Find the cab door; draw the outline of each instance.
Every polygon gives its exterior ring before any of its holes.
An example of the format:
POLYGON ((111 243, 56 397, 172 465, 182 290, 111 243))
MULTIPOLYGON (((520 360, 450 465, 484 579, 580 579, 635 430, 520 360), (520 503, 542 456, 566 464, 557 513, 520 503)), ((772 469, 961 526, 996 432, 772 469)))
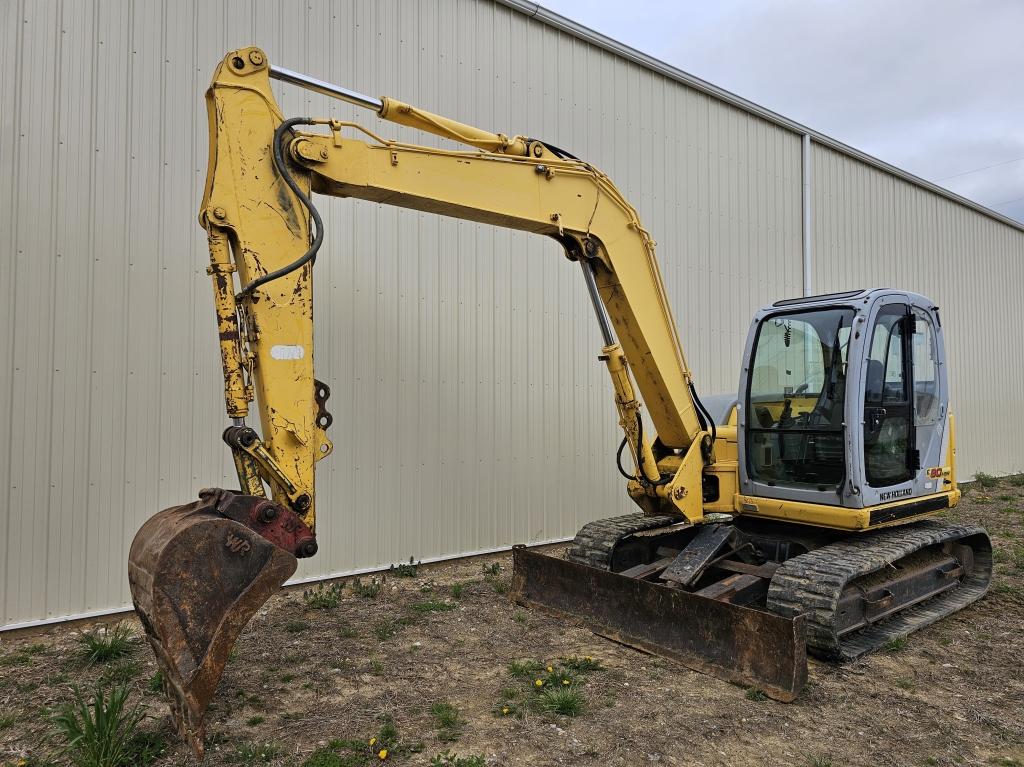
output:
MULTIPOLYGON (((863 455, 866 484, 871 488, 886 488, 912 481, 919 466, 914 419, 913 351, 914 319, 909 304, 889 303, 881 306, 876 314, 869 339, 864 372, 863 455)), ((888 500, 884 491, 879 500, 888 500)))

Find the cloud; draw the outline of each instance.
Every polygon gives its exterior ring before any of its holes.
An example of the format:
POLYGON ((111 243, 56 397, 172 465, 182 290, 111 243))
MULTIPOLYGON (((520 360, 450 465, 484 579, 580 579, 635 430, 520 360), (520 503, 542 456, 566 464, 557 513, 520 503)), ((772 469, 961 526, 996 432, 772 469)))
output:
MULTIPOLYGON (((722 87, 988 206, 1024 195, 1024 161, 940 181, 945 177, 1024 156, 1024 101, 1017 81, 1024 68, 1024 48, 1019 39, 1024 25, 1024 4, 1018 0, 899 0, 722 0, 718 2, 634 3, 626 19, 620 3, 576 0, 551 0, 552 8, 722 87)), ((1024 200, 996 208, 1002 213, 1024 220, 1024 200)))

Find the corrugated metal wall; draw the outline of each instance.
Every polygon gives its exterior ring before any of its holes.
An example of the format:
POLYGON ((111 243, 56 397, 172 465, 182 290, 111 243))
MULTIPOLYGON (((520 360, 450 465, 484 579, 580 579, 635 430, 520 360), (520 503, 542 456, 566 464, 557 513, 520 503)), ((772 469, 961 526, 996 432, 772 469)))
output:
MULTIPOLYGON (((259 43, 274 62, 373 94, 388 94, 480 126, 541 137, 588 159, 612 174, 654 234, 684 342, 703 392, 733 391, 748 319, 757 305, 801 292, 800 135, 489 0, 248 2, 69 0, 0 1, 0 213, 0 298, 4 300, 0 355, 10 365, 0 381, 0 488, 0 626, 125 607, 127 546, 142 520, 159 508, 192 499, 200 486, 234 483, 220 433, 225 422, 204 239, 195 221, 206 164, 204 89, 217 61, 231 48, 259 43)), ((600 341, 578 273, 553 244, 524 235, 355 202, 321 200, 328 236, 316 272, 318 377, 332 385, 334 455, 319 466, 321 554, 301 568, 299 577, 377 567, 413 556, 426 559, 570 536, 584 521, 630 509, 611 459, 619 438, 606 375, 595 359, 600 341)), ((826 212, 833 199, 856 192, 855 174, 832 172, 820 148, 814 170, 821 211, 815 219, 817 288, 887 281, 823 265, 859 231, 871 231, 867 199, 856 221, 826 212)), ((1012 262, 1024 235, 910 186, 900 199, 959 233, 984 257, 1012 262)), ((435 141, 302 91, 278 87, 283 111, 359 119, 387 135, 431 144, 435 141)), ((964 423, 964 457, 969 467, 995 466, 1000 444, 976 438, 964 423)), ((960 376, 956 382, 962 420, 985 409, 960 376)), ((973 339, 956 336, 952 352, 959 360, 973 339)))
MULTIPOLYGON (((241 3, 4 1, 1 5, 0 188, 5 248, 0 277, 5 316, 0 354, 11 366, 0 382, 0 513, 5 534, 0 550, 0 623, 7 625, 127 605, 126 549, 140 522, 159 508, 189 500, 201 486, 234 483, 219 433, 225 423, 204 238, 195 221, 207 162, 203 92, 216 63, 229 49, 257 42, 274 62, 375 94, 388 94, 485 127, 541 137, 586 157, 613 175, 656 235, 690 357, 705 391, 735 389, 739 351, 749 315, 763 300, 800 291, 799 140, 785 131, 487 0, 241 3)), ((509 232, 361 203, 322 200, 328 243, 316 266, 318 376, 332 385, 334 456, 320 464, 321 554, 299 570, 302 577, 570 536, 583 522, 630 508, 612 462, 619 437, 606 373, 596 360, 600 342, 578 271, 552 243, 509 232)), ((355 111, 291 87, 278 90, 284 112, 356 117, 355 111)), ((360 113, 359 118, 389 136, 431 142, 360 113)))
POLYGON ((962 478, 969 478, 977 471, 1001 474, 1024 471, 1024 456, 1019 439, 1024 419, 1024 356, 1020 351, 1024 313, 1024 233, 826 147, 815 145, 812 158, 814 278, 816 291, 825 292, 875 286, 893 286, 926 294, 940 306, 947 347, 953 413, 956 417, 958 469, 962 478))

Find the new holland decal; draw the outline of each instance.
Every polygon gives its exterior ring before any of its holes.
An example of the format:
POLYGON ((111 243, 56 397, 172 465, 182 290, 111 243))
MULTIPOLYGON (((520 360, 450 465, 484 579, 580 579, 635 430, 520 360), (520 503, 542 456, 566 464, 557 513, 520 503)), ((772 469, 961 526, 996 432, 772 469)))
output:
POLYGON ((880 501, 886 501, 908 496, 912 495, 913 489, 911 488, 906 488, 904 489, 896 490, 880 493, 879 496, 880 501))

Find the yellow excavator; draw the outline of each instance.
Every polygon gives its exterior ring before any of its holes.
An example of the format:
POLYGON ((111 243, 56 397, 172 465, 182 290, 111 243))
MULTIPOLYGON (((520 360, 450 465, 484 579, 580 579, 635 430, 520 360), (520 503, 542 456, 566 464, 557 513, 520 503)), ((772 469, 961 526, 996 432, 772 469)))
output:
POLYGON ((222 435, 234 458, 240 488, 201 490, 198 501, 159 512, 142 526, 130 547, 129 578, 134 604, 156 654, 177 727, 199 756, 203 753, 203 719, 233 644, 250 618, 295 571, 298 559, 316 554, 315 466, 332 452, 328 385, 314 378, 312 278, 325 233, 311 193, 366 200, 534 233, 554 239, 580 268, 604 343, 599 357, 609 372, 623 437, 615 458, 637 513, 598 520, 581 528, 563 558, 514 547, 513 594, 519 602, 580 619, 599 633, 789 702, 806 682, 808 652, 834 660, 852 659, 956 611, 984 595, 991 579, 991 544, 985 529, 928 518, 958 503, 953 428, 940 309, 922 295, 889 288, 781 300, 757 312, 749 329, 736 395, 700 398, 683 352, 651 240, 633 208, 606 175, 588 163, 542 140, 487 132, 389 98, 374 98, 270 64, 262 49, 251 47, 230 52, 218 66, 206 95, 210 141, 208 174, 199 219, 207 234, 229 426, 222 435), (473 147, 456 151, 385 140, 356 122, 283 116, 270 88, 272 78, 374 110, 380 118, 473 147), (253 401, 259 416, 258 429, 247 421, 253 401))

